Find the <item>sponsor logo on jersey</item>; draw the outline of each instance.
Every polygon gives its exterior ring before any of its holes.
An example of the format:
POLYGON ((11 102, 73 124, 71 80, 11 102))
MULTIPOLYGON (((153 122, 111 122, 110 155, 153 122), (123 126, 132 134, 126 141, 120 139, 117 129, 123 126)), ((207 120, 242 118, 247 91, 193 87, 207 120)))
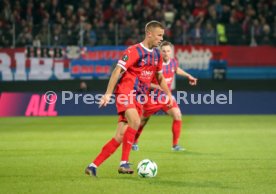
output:
POLYGON ((151 77, 153 75, 153 71, 147 71, 145 70, 141 72, 141 75, 144 77, 151 77))

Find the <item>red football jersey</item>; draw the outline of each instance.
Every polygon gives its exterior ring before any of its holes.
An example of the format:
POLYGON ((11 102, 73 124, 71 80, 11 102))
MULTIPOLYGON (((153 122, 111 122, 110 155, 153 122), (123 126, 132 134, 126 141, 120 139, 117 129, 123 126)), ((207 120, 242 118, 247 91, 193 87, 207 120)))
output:
MULTIPOLYGON (((169 59, 171 60, 167 62, 168 63, 163 62, 163 66, 162 67, 163 71, 163 75, 165 79, 168 86, 168 88, 172 90, 172 85, 175 74, 178 67, 179 66, 177 60, 173 59, 169 59)), ((158 84, 157 80, 155 78, 153 81, 154 84, 158 84)))
MULTIPOLYGON (((163 66, 162 67, 163 71, 163 75, 165 79, 169 89, 172 90, 172 85, 176 71, 179 65, 176 59, 170 59, 167 63, 163 62, 163 66)), ((159 96, 159 95, 164 94, 164 92, 158 89, 154 89, 153 92, 159 96)), ((152 83, 159 85, 156 79, 154 79, 152 83)))
POLYGON ((164 76, 169 89, 173 90, 172 89, 172 85, 175 74, 178 67, 179 66, 177 60, 173 59, 170 59, 170 61, 168 61, 168 63, 163 62, 163 74, 164 76))
POLYGON ((150 88, 150 84, 155 76, 156 72, 162 73, 162 62, 163 64, 162 58, 158 49, 149 49, 145 47, 141 42, 128 48, 124 53, 122 57, 117 64, 118 65, 125 70, 118 82, 117 86, 114 93, 121 94, 127 94, 131 93, 131 91, 135 90, 137 94, 146 94, 150 88))

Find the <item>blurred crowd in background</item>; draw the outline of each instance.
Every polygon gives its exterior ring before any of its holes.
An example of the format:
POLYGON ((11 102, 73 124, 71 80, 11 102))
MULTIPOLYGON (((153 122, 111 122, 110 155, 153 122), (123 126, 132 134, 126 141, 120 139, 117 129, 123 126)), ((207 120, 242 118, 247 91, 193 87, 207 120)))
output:
POLYGON ((129 45, 134 44, 143 39, 145 23, 151 20, 157 20, 165 24, 166 28, 165 33, 165 39, 171 41, 175 44, 196 45, 249 45, 253 46, 260 45, 275 45, 276 33, 276 0, 139 0, 25 0, 0 0, 0 47, 20 47, 28 45, 40 46, 75 45, 84 46, 107 45, 129 45))

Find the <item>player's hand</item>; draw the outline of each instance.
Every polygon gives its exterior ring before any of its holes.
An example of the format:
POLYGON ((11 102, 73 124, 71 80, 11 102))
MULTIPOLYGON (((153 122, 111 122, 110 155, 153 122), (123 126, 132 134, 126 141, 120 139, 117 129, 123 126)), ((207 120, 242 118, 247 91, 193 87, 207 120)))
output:
POLYGON ((197 85, 197 79, 190 75, 188 78, 189 82, 190 85, 193 86, 197 85))
POLYGON ((106 107, 109 101, 110 101, 111 95, 112 94, 105 94, 101 99, 99 104, 99 108, 101 108, 103 105, 105 108, 105 105, 106 107))

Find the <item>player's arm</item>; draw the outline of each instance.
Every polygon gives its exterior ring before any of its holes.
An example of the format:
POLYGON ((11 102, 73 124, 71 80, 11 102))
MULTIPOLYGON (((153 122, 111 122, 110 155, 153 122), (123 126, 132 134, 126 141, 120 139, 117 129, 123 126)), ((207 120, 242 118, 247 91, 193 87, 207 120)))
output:
POLYGON ((157 72, 156 74, 156 78, 161 89, 162 90, 163 90, 168 97, 169 98, 169 102, 168 106, 171 107, 173 104, 173 99, 170 89, 169 89, 165 79, 162 72, 157 72))
POLYGON ((122 57, 118 62, 110 77, 109 81, 105 95, 101 98, 100 102, 99 107, 106 106, 110 100, 112 94, 114 90, 120 76, 122 72, 124 72, 138 60, 138 56, 139 56, 137 52, 133 52, 133 49, 129 48, 124 52, 124 53, 122 57))
POLYGON ((162 90, 160 86, 160 85, 152 83, 150 85, 151 89, 157 89, 162 90))
POLYGON ((119 78, 121 73, 121 72, 125 71, 121 67, 117 65, 113 71, 112 73, 108 84, 107 89, 104 96, 101 98, 100 102, 99 107, 106 106, 110 100, 112 94, 119 78))
POLYGON ((180 68, 178 67, 176 71, 176 74, 181 76, 184 77, 188 78, 189 82, 189 84, 193 86, 197 84, 197 79, 190 74, 186 72, 180 68))

